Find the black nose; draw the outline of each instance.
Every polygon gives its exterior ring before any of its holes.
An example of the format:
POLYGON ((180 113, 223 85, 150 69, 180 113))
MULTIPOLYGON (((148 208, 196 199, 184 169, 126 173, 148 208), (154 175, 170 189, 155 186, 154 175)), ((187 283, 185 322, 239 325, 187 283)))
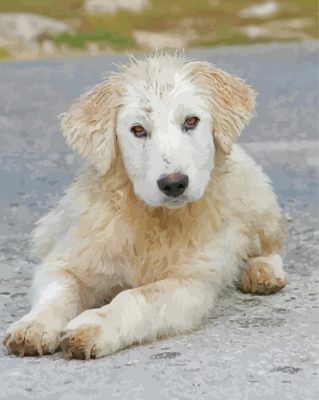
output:
POLYGON ((174 173, 166 175, 164 177, 160 178, 157 182, 159 188, 165 195, 176 198, 177 197, 181 195, 186 189, 188 185, 188 180, 189 182, 188 176, 180 173, 174 173))

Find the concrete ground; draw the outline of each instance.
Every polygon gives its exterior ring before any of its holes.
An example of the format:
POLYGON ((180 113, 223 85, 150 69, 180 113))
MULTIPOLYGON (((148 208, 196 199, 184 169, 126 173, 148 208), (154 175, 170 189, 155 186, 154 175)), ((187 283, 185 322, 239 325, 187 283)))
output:
MULTIPOLYGON (((60 352, 51 357, 19 359, 0 349, 0 399, 16 400, 29 399, 131 399, 180 399, 236 399, 307 400, 319 398, 318 371, 318 281, 318 154, 318 45, 312 41, 301 44, 275 44, 190 51, 192 56, 210 61, 247 79, 259 91, 257 115, 243 134, 240 141, 250 154, 262 165, 272 179, 286 218, 286 224, 289 232, 285 252, 285 266, 290 275, 290 283, 283 291, 273 296, 259 297, 231 291, 225 295, 202 328, 191 334, 132 348, 103 359, 90 361, 64 360, 60 352)), ((13 322, 29 310, 29 293, 32 273, 37 261, 29 257, 28 235, 36 219, 52 207, 72 178, 79 161, 68 149, 60 133, 56 116, 67 108, 70 101, 99 80, 104 71, 114 67, 110 63, 125 60, 124 56, 109 55, 104 57, 0 64, 0 250, 0 335, 13 322)))

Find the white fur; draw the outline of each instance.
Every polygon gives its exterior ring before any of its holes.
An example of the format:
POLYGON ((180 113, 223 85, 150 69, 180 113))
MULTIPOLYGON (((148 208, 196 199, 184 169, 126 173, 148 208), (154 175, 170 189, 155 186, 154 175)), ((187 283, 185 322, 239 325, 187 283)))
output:
POLYGON ((38 302, 41 306, 51 302, 57 298, 61 295, 63 295, 63 289, 66 287, 60 283, 56 281, 53 281, 53 282, 49 284, 46 288, 46 289, 37 300, 38 302))
POLYGON ((80 358, 101 357, 137 342, 154 339, 160 336, 188 331, 195 328, 213 305, 218 294, 228 285, 237 280, 249 260, 256 260, 279 278, 284 276, 280 257, 276 254, 282 243, 281 214, 268 178, 249 156, 233 142, 253 113, 255 92, 241 80, 205 63, 190 62, 179 56, 157 55, 144 60, 135 60, 73 104, 62 120, 63 131, 70 145, 93 164, 70 187, 55 209, 40 220, 34 234, 35 251, 43 260, 34 278, 34 303, 31 312, 23 319, 9 328, 4 340, 5 345, 17 355, 40 354, 54 351, 61 337, 62 347, 68 356, 80 358), (166 197, 158 188, 157 181, 162 175, 180 171, 189 176, 189 186, 181 197, 174 201, 166 197), (181 127, 188 115, 196 115, 200 120, 195 130, 185 132, 181 127), (148 138, 136 138, 130 130, 133 124, 142 125, 148 132, 148 138))
POLYGON ((194 84, 188 81, 183 71, 173 73, 165 64, 159 72, 160 83, 153 87, 139 86, 139 81, 135 82, 128 86, 125 93, 122 107, 118 116, 118 136, 125 166, 130 178, 133 183, 135 192, 138 197, 150 206, 172 206, 177 201, 179 206, 183 205, 187 201, 194 201, 202 197, 208 183, 213 163, 214 150, 212 133, 213 127, 212 115, 209 111, 209 105, 199 93, 194 84), (175 172, 180 172, 189 176, 189 185, 182 198, 182 202, 167 198, 158 188, 157 181, 163 174, 169 174, 175 172), (130 133, 130 128, 134 123, 138 123, 146 128, 149 135, 147 139, 138 140, 130 133), (183 132, 181 126, 188 115, 195 115, 200 118, 198 125, 193 131, 183 132), (150 111, 145 113, 145 109, 150 111))

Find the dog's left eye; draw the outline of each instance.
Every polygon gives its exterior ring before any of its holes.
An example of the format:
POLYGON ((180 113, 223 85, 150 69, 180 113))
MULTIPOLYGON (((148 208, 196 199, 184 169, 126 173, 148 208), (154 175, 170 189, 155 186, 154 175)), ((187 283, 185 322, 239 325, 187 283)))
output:
POLYGON ((139 125, 136 125, 131 128, 131 132, 138 138, 146 137, 147 136, 147 132, 146 131, 143 127, 139 125))
POLYGON ((195 116, 190 116, 192 117, 187 117, 184 122, 183 127, 183 128, 185 131, 193 129, 196 127, 199 121, 199 118, 195 116))

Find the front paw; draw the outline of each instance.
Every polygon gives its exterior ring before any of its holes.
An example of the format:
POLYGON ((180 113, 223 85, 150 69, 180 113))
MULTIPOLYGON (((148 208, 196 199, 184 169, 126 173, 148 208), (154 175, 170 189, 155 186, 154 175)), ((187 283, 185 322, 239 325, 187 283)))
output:
POLYGON ((67 358, 83 359, 98 358, 111 354, 118 350, 120 346, 118 332, 112 326, 112 324, 105 315, 101 315, 98 310, 87 310, 69 323, 63 332, 61 332, 60 344, 67 358))
POLYGON ((265 295, 276 293, 286 286, 287 282, 287 275, 283 269, 281 257, 275 254, 273 255, 253 258, 248 261, 247 268, 242 272, 240 286, 241 292, 254 294, 265 295))
POLYGON ((39 356, 47 354, 51 354, 55 351, 59 344, 59 331, 51 328, 43 322, 36 320, 27 320, 21 319, 10 326, 5 335, 3 341, 3 345, 12 353, 19 356, 39 356))

